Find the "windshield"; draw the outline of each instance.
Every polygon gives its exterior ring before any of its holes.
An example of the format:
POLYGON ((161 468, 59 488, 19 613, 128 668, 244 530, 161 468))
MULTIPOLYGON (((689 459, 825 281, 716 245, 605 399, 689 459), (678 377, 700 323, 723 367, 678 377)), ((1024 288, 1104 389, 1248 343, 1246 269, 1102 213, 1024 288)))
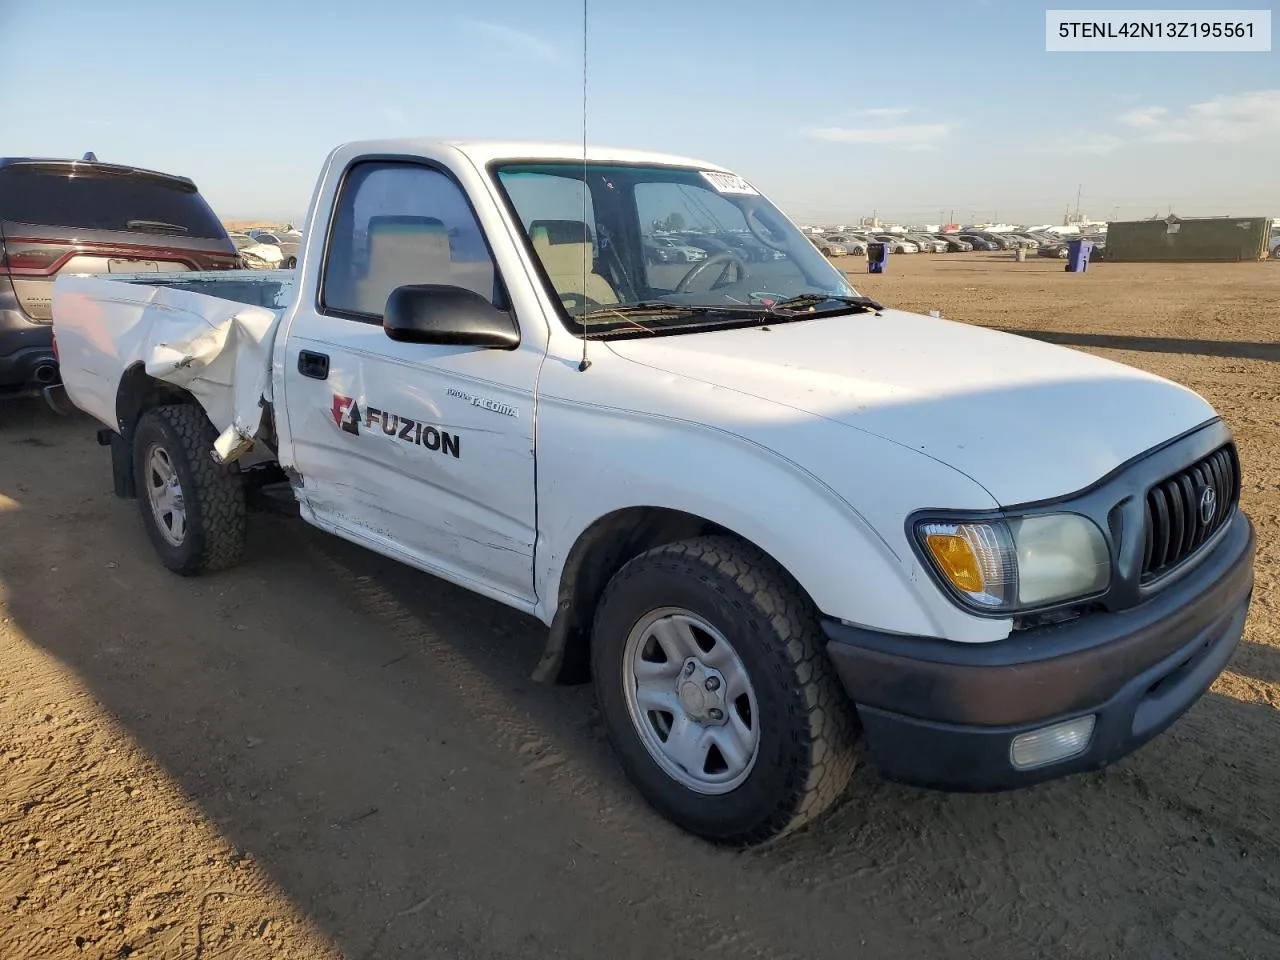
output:
POLYGON ((577 332, 594 323, 622 324, 618 311, 643 305, 667 310, 665 326, 757 315, 773 305, 807 294, 841 297, 857 296, 849 282, 778 209, 737 176, 668 166, 588 163, 556 161, 499 164, 496 177, 564 309, 569 328, 577 332))

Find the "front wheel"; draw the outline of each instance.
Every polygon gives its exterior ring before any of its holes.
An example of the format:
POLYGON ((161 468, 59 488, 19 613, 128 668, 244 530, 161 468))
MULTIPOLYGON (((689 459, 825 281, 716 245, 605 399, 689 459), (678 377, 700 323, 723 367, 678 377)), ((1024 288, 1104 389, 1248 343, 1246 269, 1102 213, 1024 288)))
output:
POLYGON ((211 454, 216 431, 200 407, 189 403, 151 408, 140 419, 132 437, 136 488, 144 526, 164 566, 186 577, 234 566, 242 554, 247 524, 244 488, 237 467, 215 463, 211 454))
POLYGON ((655 548, 630 561, 610 582, 597 610, 592 646, 594 683, 611 741, 630 779, 652 806, 680 827, 714 842, 743 846, 763 842, 792 831, 826 811, 844 791, 855 766, 856 719, 823 648, 821 629, 811 603, 772 560, 755 548, 729 537, 704 537, 655 548))

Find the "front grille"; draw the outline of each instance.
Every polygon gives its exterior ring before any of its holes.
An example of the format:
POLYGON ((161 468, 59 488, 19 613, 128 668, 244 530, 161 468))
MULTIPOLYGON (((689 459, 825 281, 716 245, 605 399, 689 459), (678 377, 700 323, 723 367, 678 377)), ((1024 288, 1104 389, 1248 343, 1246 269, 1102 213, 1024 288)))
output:
POLYGON ((1150 581, 1170 571, 1191 556, 1222 527, 1235 508, 1239 497, 1240 475, 1236 453, 1232 444, 1227 444, 1201 460, 1159 483, 1148 492, 1145 503, 1145 545, 1142 569, 1142 582, 1150 581), (1212 510, 1206 503, 1207 497, 1212 497, 1212 510))

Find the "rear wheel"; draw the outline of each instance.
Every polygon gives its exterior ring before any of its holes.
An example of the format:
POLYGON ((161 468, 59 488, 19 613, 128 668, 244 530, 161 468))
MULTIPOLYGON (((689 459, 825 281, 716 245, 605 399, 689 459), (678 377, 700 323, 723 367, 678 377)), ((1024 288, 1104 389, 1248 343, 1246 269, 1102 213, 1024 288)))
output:
POLYGON ((775 563, 754 547, 728 537, 704 537, 655 548, 629 562, 611 581, 598 607, 592 644, 594 682, 610 738, 629 777, 651 805, 682 828, 714 842, 738 845, 756 844, 790 832, 826 811, 843 793, 855 765, 856 719, 825 653, 820 627, 812 604, 775 563))
POLYGON ((139 421, 132 438, 137 497, 145 528, 163 564, 171 570, 187 577, 233 566, 242 556, 246 527, 245 491, 237 468, 215 463, 211 456, 216 431, 200 407, 193 404, 163 405, 147 411, 139 421))

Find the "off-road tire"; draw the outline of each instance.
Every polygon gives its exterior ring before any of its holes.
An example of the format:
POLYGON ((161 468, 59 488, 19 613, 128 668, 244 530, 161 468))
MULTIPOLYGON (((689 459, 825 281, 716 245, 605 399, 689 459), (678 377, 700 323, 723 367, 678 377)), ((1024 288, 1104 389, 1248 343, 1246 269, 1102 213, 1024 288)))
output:
POLYGON ((170 570, 184 576, 194 576, 225 569, 235 565, 242 557, 246 533, 246 502, 244 486, 237 466, 216 463, 211 456, 217 433, 202 409, 192 403, 158 406, 146 411, 137 424, 132 439, 137 498, 144 525, 161 562, 170 570), (146 489, 149 451, 155 443, 165 448, 181 483, 186 514, 186 533, 180 545, 170 544, 160 532, 146 489))
POLYGON ((817 613, 809 599, 779 565, 757 548, 729 536, 706 536, 657 547, 629 561, 610 581, 597 607, 591 644, 593 681, 611 742, 629 778, 652 807, 683 829, 715 843, 738 846, 759 844, 788 834, 827 811, 843 794, 857 763, 860 732, 854 708, 841 687, 827 655, 817 613), (675 606, 695 613, 726 636, 745 665, 756 695, 761 720, 759 753, 747 779, 731 793, 702 795, 678 783, 655 762, 633 724, 626 702, 623 655, 627 637, 635 624, 651 610, 675 606))

